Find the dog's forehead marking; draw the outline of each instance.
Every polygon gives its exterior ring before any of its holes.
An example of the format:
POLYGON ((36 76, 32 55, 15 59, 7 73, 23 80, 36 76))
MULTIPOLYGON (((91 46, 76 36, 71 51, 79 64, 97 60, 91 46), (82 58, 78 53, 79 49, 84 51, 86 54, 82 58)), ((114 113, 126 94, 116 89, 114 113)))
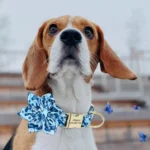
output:
POLYGON ((86 21, 85 20, 85 19, 79 16, 70 16, 68 20, 67 19, 67 24, 66 28, 75 28, 79 29, 80 27, 81 25, 82 27, 82 22, 86 21))
POLYGON ((75 17, 71 16, 70 17, 68 21, 67 28, 72 28, 72 26, 73 18, 75 17))
POLYGON ((78 16, 63 16, 56 19, 60 20, 59 19, 63 22, 62 23, 63 25, 65 21, 66 23, 64 24, 67 24, 63 27, 66 28, 81 28, 79 27, 84 25, 89 24, 89 21, 82 17, 78 16))

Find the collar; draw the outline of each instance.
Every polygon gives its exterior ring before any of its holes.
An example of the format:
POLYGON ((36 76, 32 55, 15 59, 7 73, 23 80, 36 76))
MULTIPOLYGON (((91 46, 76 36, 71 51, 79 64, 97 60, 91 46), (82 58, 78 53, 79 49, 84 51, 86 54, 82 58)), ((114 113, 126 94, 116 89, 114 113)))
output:
POLYGON ((28 131, 31 132, 38 132, 42 130, 46 133, 54 135, 56 131, 58 126, 60 127, 71 128, 78 128, 89 127, 96 128, 101 127, 104 123, 104 117, 99 113, 94 111, 94 107, 92 104, 87 113, 88 114, 80 114, 68 113, 64 113, 62 109, 57 105, 56 104, 52 94, 49 93, 44 95, 41 97, 31 93, 29 93, 28 96, 28 106, 24 107, 18 114, 20 117, 28 121, 28 131), (92 126, 91 124, 94 114, 99 115, 102 119, 102 123, 96 126, 92 126))

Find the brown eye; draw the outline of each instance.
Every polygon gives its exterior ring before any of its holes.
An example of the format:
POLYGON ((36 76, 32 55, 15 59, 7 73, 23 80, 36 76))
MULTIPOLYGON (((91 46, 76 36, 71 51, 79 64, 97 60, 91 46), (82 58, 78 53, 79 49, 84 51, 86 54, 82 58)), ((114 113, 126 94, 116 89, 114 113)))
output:
POLYGON ((92 28, 90 27, 85 27, 84 29, 84 33, 88 38, 92 40, 94 36, 94 33, 92 28))
POLYGON ((50 36, 51 35, 55 35, 58 31, 57 25, 56 24, 52 24, 51 26, 50 24, 49 31, 50 36))

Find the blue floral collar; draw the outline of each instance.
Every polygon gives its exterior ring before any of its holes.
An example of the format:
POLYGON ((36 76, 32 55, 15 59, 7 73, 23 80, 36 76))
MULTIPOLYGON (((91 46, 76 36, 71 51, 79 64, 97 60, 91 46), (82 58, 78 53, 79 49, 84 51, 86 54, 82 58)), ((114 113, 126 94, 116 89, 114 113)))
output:
POLYGON ((23 108, 18 114, 20 117, 28 121, 28 131, 31 132, 38 132, 42 130, 45 132, 45 133, 54 135, 56 131, 58 126, 60 127, 73 128, 90 127, 92 119, 94 114, 96 114, 102 117, 103 121, 101 125, 100 123, 100 126, 95 126, 98 127, 102 126, 104 122, 104 118, 99 114, 95 112, 94 113, 94 108, 92 105, 89 109, 88 113, 86 114, 78 114, 64 113, 62 109, 58 106, 57 106, 53 97, 51 93, 46 94, 41 97, 31 93, 29 93, 28 96, 28 106, 23 108))

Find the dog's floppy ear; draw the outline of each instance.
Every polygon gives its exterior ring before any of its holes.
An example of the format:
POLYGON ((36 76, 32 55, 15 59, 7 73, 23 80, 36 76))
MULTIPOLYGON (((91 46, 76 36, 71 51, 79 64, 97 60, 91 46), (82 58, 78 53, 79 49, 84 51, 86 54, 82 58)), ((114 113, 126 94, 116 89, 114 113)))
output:
POLYGON ((31 90, 35 90, 39 89, 44 82, 46 78, 48 73, 47 70, 47 62, 46 60, 48 56, 46 55, 48 55, 45 49, 44 49, 42 41, 43 37, 43 32, 46 25, 46 21, 40 28, 37 35, 30 48, 24 62, 23 67, 23 74, 24 84, 26 88, 26 89, 31 90))
POLYGON ((135 74, 131 72, 128 68, 120 59, 112 49, 104 38, 103 34, 100 28, 97 26, 98 33, 99 39, 99 48, 98 52, 99 50, 100 64, 101 70, 102 72, 110 74, 111 76, 116 78, 123 79, 129 79, 133 80, 137 78, 135 74))

